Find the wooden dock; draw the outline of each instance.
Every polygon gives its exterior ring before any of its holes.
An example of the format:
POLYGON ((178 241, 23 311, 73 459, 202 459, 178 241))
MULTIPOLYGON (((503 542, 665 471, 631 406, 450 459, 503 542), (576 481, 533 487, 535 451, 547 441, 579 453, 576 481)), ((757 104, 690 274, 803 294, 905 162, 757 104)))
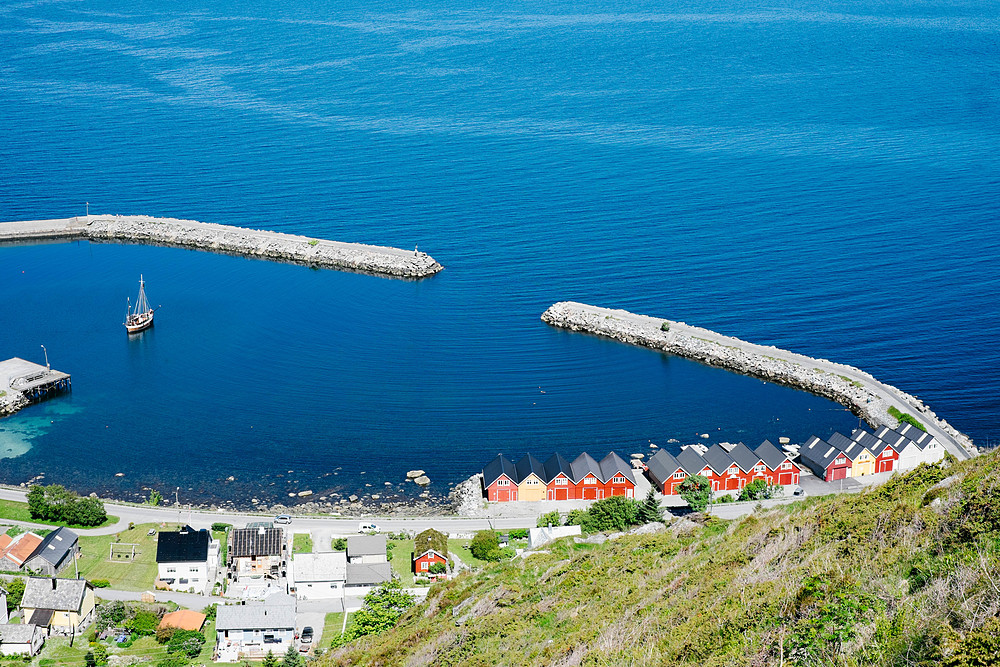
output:
POLYGON ((8 404, 8 411, 12 412, 29 403, 43 400, 51 396, 71 390, 71 375, 16 357, 0 362, 0 402, 8 404))

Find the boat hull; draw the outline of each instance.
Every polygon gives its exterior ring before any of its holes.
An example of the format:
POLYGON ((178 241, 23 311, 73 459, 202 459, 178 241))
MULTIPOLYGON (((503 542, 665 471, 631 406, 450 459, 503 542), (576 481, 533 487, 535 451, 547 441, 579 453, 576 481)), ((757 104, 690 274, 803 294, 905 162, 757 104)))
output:
POLYGON ((147 329, 153 325, 154 315, 152 310, 146 313, 143 313, 132 318, 127 322, 125 324, 128 334, 138 333, 147 329))

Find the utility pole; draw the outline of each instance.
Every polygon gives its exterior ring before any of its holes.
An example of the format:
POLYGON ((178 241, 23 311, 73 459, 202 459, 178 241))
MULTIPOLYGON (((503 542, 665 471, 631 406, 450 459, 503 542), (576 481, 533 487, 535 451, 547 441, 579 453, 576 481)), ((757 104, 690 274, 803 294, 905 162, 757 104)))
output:
POLYGON ((89 221, 89 202, 86 202, 86 215, 89 221))
POLYGON ((42 348, 45 355, 46 366, 47 370, 51 370, 51 369, 47 356, 47 351, 44 345, 41 345, 41 349, 42 348))

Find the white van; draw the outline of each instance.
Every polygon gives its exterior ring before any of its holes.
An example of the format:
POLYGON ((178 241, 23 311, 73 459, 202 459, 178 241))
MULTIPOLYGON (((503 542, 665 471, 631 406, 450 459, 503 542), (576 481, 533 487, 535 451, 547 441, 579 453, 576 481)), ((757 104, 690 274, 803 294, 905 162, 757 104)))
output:
POLYGON ((358 531, 360 533, 380 533, 380 528, 376 524, 372 523, 360 523, 358 531))

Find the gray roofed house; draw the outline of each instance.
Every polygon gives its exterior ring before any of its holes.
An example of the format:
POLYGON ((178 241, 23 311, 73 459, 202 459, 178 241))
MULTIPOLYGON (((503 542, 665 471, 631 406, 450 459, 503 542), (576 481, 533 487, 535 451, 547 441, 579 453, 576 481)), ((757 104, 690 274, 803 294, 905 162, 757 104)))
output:
POLYGON ((578 483, 589 475, 592 475, 602 482, 606 481, 602 477, 602 472, 599 463, 591 456, 585 452, 579 455, 571 464, 571 468, 573 473, 573 482, 578 483))
POLYGON ((45 633, 44 629, 36 625, 29 624, 8 624, 0 625, 0 655, 15 655, 19 654, 33 656, 39 652, 44 643, 45 633))
POLYGON ((761 462, 761 458, 748 447, 744 443, 740 442, 728 452, 730 457, 739 467, 745 473, 750 473, 761 462))
POLYGON ((348 563, 382 563, 387 562, 387 541, 385 535, 352 535, 347 538, 346 554, 348 563))
POLYGON ((681 450, 675 457, 688 475, 700 475, 706 467, 710 467, 708 463, 697 451, 690 447, 681 450))
POLYGON ((547 459, 543 465, 546 483, 550 482, 561 474, 572 481, 573 477, 571 465, 563 456, 557 453, 547 459))
POLYGON ((22 600, 21 608, 37 608, 50 609, 58 611, 74 611, 79 609, 84 599, 89 583, 83 579, 57 579, 29 577, 26 582, 25 590, 22 600))
POLYGON ((635 482, 632 472, 632 467, 614 452, 609 452, 609 454, 601 460, 599 464, 603 481, 607 482, 611 480, 616 476, 623 477, 634 486, 635 482))
POLYGON ((852 451, 855 456, 861 451, 861 447, 854 441, 838 432, 835 432, 828 438, 827 443, 848 454, 853 461, 854 456, 851 456, 852 451))
POLYGON ((721 475, 727 471, 727 469, 735 463, 728 453, 719 445, 715 444, 707 451, 703 457, 704 459, 716 474, 721 475))
POLYGON ((484 467, 483 472, 483 481, 484 489, 488 488, 500 478, 506 476, 512 483, 516 484, 519 482, 515 465, 503 455, 499 455, 484 467))
POLYGON ((515 470, 517 477, 517 483, 519 484, 524 481, 527 477, 533 474, 543 483, 548 483, 545 474, 544 464, 531 454, 527 454, 515 464, 515 470))
POLYGON ((859 428, 854 431, 851 436, 851 440, 853 440, 870 451, 874 456, 878 457, 889 444, 874 436, 869 432, 859 428))
POLYGON ((890 446, 899 451, 906 447, 908 438, 886 426, 881 426, 874 431, 874 436, 885 442, 890 446))
POLYGON ((67 565, 72 563, 79 551, 78 535, 66 527, 61 527, 48 534, 25 562, 25 567, 29 570, 50 576, 55 576, 67 565))
MULTIPOLYGON (((831 465, 845 465, 845 464, 834 464, 838 457, 847 457, 844 452, 830 443, 812 435, 800 449, 800 461, 812 470, 817 477, 827 481, 832 481, 831 465)), ((850 467, 850 461, 846 460, 846 469, 850 467)))
POLYGON ((216 645, 220 661, 235 662, 242 658, 263 658, 270 649, 277 655, 283 654, 294 641, 296 622, 296 610, 294 598, 284 595, 274 595, 260 602, 248 602, 244 604, 218 606, 216 616, 216 645))
POLYGON ((347 565, 346 578, 346 587, 369 587, 390 581, 392 577, 392 571, 391 566, 388 562, 374 563, 358 563, 350 562, 347 565))
POLYGON ((772 471, 776 471, 782 463, 788 460, 788 456, 767 439, 756 448, 755 453, 765 464, 772 471))
POLYGON ((647 471, 649 476, 653 482, 661 491, 668 490, 673 478, 674 473, 683 468, 676 458, 666 451, 661 449, 654 454, 649 460, 647 464, 647 471))

